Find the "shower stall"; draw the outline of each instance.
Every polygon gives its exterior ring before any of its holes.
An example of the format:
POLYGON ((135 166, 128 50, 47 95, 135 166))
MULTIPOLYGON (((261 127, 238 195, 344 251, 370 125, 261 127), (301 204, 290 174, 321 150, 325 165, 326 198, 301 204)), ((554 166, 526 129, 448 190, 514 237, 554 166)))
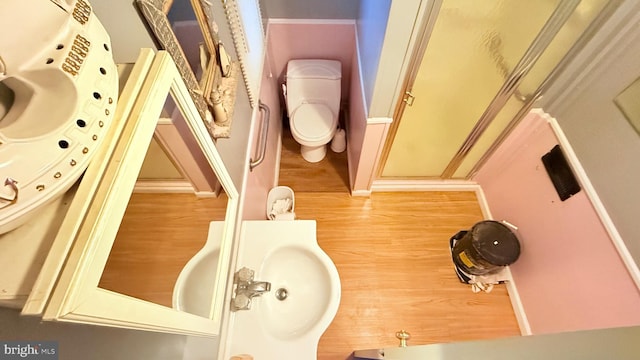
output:
POLYGON ((384 179, 470 179, 516 124, 533 108, 549 86, 619 4, 620 1, 595 0, 589 1, 569 0, 519 1, 495 0, 478 2, 458 0, 437 0, 432 2, 422 23, 418 25, 420 36, 409 67, 402 96, 395 110, 394 117, 383 152, 378 177, 384 179))

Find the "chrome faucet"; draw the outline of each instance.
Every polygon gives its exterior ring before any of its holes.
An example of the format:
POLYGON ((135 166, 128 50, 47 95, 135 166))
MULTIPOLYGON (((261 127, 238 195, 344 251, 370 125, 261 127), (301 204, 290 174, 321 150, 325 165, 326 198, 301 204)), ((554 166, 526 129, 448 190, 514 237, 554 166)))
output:
POLYGON ((252 282, 247 285, 246 286, 246 291, 253 295, 251 297, 259 295, 263 294, 262 293, 270 291, 271 284, 268 282, 252 282))
POLYGON ((234 282, 235 288, 231 303, 231 310, 234 311, 250 309, 253 298, 261 295, 266 292, 269 292, 271 288, 271 284, 269 282, 259 281, 254 281, 254 271, 248 268, 243 267, 234 274, 234 282))

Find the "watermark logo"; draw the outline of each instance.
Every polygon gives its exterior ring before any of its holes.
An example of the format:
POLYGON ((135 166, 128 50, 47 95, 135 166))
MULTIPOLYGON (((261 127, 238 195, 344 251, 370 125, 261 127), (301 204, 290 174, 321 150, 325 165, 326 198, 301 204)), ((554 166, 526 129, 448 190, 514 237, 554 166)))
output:
POLYGON ((0 341, 0 360, 19 359, 27 359, 32 360, 36 359, 51 360, 58 360, 58 342, 54 341, 0 341))

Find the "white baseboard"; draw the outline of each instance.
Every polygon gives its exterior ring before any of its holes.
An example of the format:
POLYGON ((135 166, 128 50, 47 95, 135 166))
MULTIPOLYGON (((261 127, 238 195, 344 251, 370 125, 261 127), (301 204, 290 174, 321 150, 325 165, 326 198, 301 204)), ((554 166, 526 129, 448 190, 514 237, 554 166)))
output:
POLYGON ((199 198, 216 198, 220 195, 213 192, 194 192, 195 196, 199 198))
MULTIPOLYGON (((530 325, 518 292, 516 285, 514 281, 509 267, 508 266, 504 269, 506 280, 506 285, 511 304, 522 336, 532 335, 530 325)), ((476 195, 482 212, 485 219, 493 219, 490 209, 482 188, 479 185, 476 190, 476 195)))
POLYGON ((273 186, 278 186, 279 184, 279 177, 280 169, 281 165, 280 162, 282 155, 282 131, 281 131, 278 137, 276 153, 276 160, 274 177, 273 182, 273 186))
POLYGON ((351 192, 351 196, 358 197, 368 197, 370 196, 372 191, 370 190, 355 190, 351 192))
POLYGON ((506 281, 506 285, 508 293, 519 327, 522 336, 527 336, 532 335, 531 328, 525 311, 518 292, 517 287, 514 281, 509 266, 505 270, 509 279, 506 281))
POLYGON ((478 202, 482 212, 485 219, 493 219, 493 217, 483 190, 479 185, 476 190, 476 194, 478 202))
POLYGON ((138 180, 135 185, 134 190, 135 193, 194 193, 194 189, 189 182, 184 180, 168 181, 144 180, 138 180))
POLYGON ((462 180, 374 180, 371 187, 371 192, 412 191, 475 191, 479 188, 478 184, 472 181, 462 180))

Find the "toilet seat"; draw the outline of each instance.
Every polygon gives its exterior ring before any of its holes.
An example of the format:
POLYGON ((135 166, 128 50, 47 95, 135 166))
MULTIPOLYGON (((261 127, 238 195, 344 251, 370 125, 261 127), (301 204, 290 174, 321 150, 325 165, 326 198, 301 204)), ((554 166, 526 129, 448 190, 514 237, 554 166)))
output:
POLYGON ((318 145, 323 145, 330 141, 335 132, 337 124, 337 116, 335 116, 329 107, 321 103, 304 103, 297 107, 292 114, 290 121, 290 125, 291 131, 295 138, 303 145, 314 145, 315 142, 318 145))

